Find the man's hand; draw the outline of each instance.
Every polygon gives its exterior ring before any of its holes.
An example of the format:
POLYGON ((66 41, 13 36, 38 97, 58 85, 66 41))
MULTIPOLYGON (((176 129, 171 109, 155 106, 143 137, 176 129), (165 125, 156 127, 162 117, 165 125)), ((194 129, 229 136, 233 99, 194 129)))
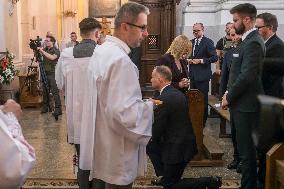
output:
POLYGON ((228 107, 227 94, 224 94, 223 98, 222 96, 222 101, 221 105, 222 109, 226 110, 228 107))
POLYGON ((37 47, 37 51, 38 49, 41 53, 43 51, 43 47, 37 47))
POLYGON ((179 87, 182 88, 187 88, 189 86, 189 82, 187 78, 183 78, 179 83, 179 87))
POLYGON ((188 59, 188 63, 191 64, 201 64, 202 63, 201 59, 188 59))
POLYGON ((4 112, 10 112, 14 113, 14 114, 17 118, 18 120, 22 115, 23 113, 21 109, 21 106, 13 100, 12 99, 8 99, 5 104, 1 107, 1 110, 4 112))
POLYGON ((216 69, 215 72, 217 75, 221 75, 221 70, 220 69, 216 69))

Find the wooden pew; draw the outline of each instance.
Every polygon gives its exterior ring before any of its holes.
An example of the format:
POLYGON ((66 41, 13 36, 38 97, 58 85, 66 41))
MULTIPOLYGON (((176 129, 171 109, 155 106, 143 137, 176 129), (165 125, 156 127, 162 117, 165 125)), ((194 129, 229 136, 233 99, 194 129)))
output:
POLYGON ((225 110, 220 107, 217 107, 214 105, 220 103, 217 97, 213 96, 214 95, 209 95, 208 99, 208 103, 211 108, 215 110, 219 116, 220 118, 220 130, 219 137, 222 138, 227 138, 231 137, 231 134, 226 133, 226 122, 229 121, 230 121, 230 114, 228 110, 225 110))
POLYGON ((282 143, 278 143, 280 144, 276 144, 267 152, 266 157, 266 172, 265 185, 265 189, 284 189, 284 144, 282 143))
POLYGON ((191 89, 187 94, 189 101, 189 112, 194 132, 196 136, 196 140, 198 151, 198 153, 190 163, 190 166, 223 166, 224 162, 222 159, 223 154, 224 154, 222 149, 219 146, 214 138, 209 136, 204 137, 203 132, 203 125, 204 103, 204 99, 203 94, 199 91, 195 89, 191 89))

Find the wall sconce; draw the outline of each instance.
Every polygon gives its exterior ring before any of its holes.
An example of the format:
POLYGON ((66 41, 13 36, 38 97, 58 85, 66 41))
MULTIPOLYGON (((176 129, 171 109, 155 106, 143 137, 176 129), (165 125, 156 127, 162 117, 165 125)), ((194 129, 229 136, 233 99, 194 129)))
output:
POLYGON ((13 15, 14 7, 19 1, 20 0, 9 0, 10 3, 9 7, 10 5, 9 10, 9 16, 12 16, 13 15))
POLYGON ((73 17, 74 19, 75 15, 76 17, 77 11, 67 10, 63 12, 63 16, 66 17, 73 17))

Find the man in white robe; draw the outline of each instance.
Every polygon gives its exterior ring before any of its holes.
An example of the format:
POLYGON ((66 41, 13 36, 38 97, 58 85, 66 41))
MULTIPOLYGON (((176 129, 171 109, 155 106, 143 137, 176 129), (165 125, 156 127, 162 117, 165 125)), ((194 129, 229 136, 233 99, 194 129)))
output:
POLYGON ((84 103, 81 136, 81 146, 80 150, 81 156, 79 168, 86 169, 91 169, 91 177, 105 181, 105 189, 125 189, 132 188, 133 181, 140 175, 144 175, 147 163, 146 154, 146 146, 151 136, 151 131, 153 108, 153 101, 143 101, 138 78, 138 69, 128 56, 130 52, 130 47, 134 48, 140 46, 141 43, 148 34, 147 29, 147 16, 149 12, 148 8, 138 3, 128 2, 121 7, 116 16, 114 21, 115 27, 113 36, 107 36, 106 41, 95 49, 93 57, 91 59, 88 70, 88 81, 87 85, 89 89, 86 93, 84 99, 84 103))
MULTIPOLYGON (((83 102, 83 96, 85 89, 84 89, 87 78, 86 74, 90 59, 93 54, 95 48, 99 37, 100 37, 101 24, 97 20, 93 18, 85 18, 79 23, 80 33, 82 40, 79 44, 74 47, 65 48, 62 52, 60 57, 56 66, 55 75, 56 80, 58 88, 65 91, 65 97, 66 111, 67 123, 68 143, 74 144, 79 158, 80 158, 80 129, 81 129, 80 125, 82 121, 83 102)), ((90 171, 88 170, 83 170, 79 168, 77 175, 78 180, 80 189, 88 189, 91 187, 89 183, 88 184, 90 171)))
POLYGON ((27 143, 23 136, 22 132, 21 127, 18 122, 17 118, 22 114, 20 106, 13 100, 8 100, 4 105, 0 107, 0 140, 1 138, 0 147, 1 151, 0 156, 0 188, 7 189, 17 189, 21 187, 24 182, 27 175, 33 167, 35 160, 35 153, 33 147, 27 143))

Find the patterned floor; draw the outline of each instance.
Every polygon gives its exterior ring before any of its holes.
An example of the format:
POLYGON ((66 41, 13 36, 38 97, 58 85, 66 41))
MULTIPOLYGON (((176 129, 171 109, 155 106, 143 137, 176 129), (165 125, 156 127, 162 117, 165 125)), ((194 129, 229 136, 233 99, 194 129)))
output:
MULTIPOLYGON (((24 116, 21 120, 21 126, 22 124, 24 134, 29 143, 35 147, 37 159, 36 164, 29 176, 24 186, 24 189, 64 189, 78 188, 75 178, 73 162, 74 147, 66 143, 66 130, 65 113, 56 122, 50 113, 46 114, 40 114, 40 109, 24 109, 24 116)), ((223 178, 223 185, 222 189, 238 188, 240 175, 233 171, 227 169, 226 166, 232 159, 232 146, 231 139, 218 138, 219 132, 219 119, 214 118, 210 118, 204 131, 204 137, 213 137, 221 148, 224 150, 224 154, 223 158, 224 162, 224 166, 220 167, 188 167, 185 169, 183 177, 188 178, 207 176, 219 176, 223 178)), ((135 183, 135 189, 145 188, 149 189, 149 179, 138 179, 135 183)), ((150 161, 148 161, 148 168, 147 177, 153 177, 155 174, 153 167, 150 161)))
MULTIPOLYGON (((27 179, 23 187, 23 189, 77 189, 79 188, 77 183, 76 180, 72 179, 27 179)), ((160 187, 156 187, 149 185, 149 180, 144 178, 135 181, 133 189, 160 189, 160 187)), ((235 189, 239 188, 239 180, 224 180, 223 183, 222 187, 219 189, 235 189)))

